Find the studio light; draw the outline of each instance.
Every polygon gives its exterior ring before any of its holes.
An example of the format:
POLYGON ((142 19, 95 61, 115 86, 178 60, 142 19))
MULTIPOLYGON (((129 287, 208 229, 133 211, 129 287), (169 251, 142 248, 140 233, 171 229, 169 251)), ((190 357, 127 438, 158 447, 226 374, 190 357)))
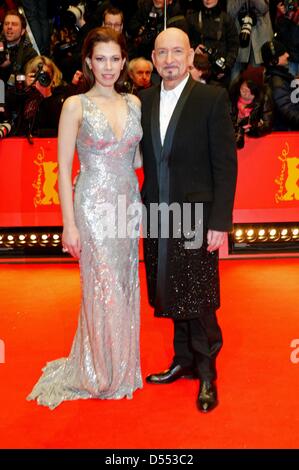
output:
POLYGON ((283 223, 279 222, 273 223, 253 224, 236 224, 233 231, 229 236, 229 252, 232 254, 236 253, 245 254, 251 252, 251 253, 274 252, 299 252, 299 223, 294 224, 293 222, 283 223))
POLYGON ((70 254, 62 252, 61 238, 62 232, 62 227, 16 227, 12 228, 0 228, 0 258, 25 257, 30 257, 34 258, 43 257, 49 257, 70 258, 70 254))

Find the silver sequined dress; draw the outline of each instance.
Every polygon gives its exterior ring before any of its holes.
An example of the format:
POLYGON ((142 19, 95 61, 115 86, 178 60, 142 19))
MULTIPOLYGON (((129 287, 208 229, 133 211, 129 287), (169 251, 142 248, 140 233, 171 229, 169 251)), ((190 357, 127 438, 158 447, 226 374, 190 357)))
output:
POLYGON ((134 209, 140 202, 138 183, 133 166, 135 149, 142 136, 140 121, 140 111, 127 95, 123 95, 127 105, 128 112, 122 139, 118 141, 109 123, 94 101, 85 95, 81 95, 83 118, 77 140, 77 147, 81 168, 75 191, 75 216, 80 235, 82 247, 80 262, 82 300, 77 330, 69 357, 56 360, 47 364, 43 370, 43 374, 27 398, 53 409, 63 401, 84 398, 112 399, 131 398, 135 390, 142 387, 139 346, 140 310, 138 264, 138 228, 140 219, 134 209), (126 220, 126 211, 130 214, 126 220))

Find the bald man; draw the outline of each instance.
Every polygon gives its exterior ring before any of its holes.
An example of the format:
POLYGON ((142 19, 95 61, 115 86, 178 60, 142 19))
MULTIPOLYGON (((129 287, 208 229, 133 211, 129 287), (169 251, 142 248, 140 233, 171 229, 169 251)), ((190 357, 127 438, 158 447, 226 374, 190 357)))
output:
POLYGON ((232 214, 237 172, 237 165, 234 133, 229 111, 227 92, 223 89, 195 82, 188 73, 193 63, 194 52, 185 33, 177 28, 168 28, 156 37, 152 60, 162 80, 161 86, 141 91, 143 136, 142 145, 145 177, 141 195, 147 210, 147 236, 144 240, 144 251, 149 299, 157 317, 172 318, 174 325, 174 356, 170 367, 165 371, 149 375, 146 380, 152 384, 167 384, 184 377, 200 379, 199 390, 196 402, 199 410, 205 412, 212 410, 218 403, 216 383, 216 357, 222 347, 222 336, 215 312, 220 306, 219 291, 218 250, 224 241, 226 234, 232 227, 232 214), (169 235, 165 237, 165 228, 169 224, 169 235), (155 211, 157 205, 160 209, 158 217, 155 211), (165 206, 174 210, 165 211, 165 206))

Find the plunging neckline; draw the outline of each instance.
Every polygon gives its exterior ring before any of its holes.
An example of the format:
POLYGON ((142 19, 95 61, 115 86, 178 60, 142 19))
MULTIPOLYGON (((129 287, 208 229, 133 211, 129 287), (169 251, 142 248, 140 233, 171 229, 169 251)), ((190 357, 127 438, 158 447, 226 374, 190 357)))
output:
POLYGON ((118 139, 115 133, 109 120, 105 114, 101 109, 93 100, 91 100, 93 99, 86 94, 84 95, 88 100, 88 101, 92 103, 102 115, 104 118, 114 138, 118 144, 122 141, 126 134, 127 127, 129 116, 129 105, 127 99, 123 97, 123 99, 125 102, 127 110, 126 117, 124 121, 125 123, 120 139, 118 139))

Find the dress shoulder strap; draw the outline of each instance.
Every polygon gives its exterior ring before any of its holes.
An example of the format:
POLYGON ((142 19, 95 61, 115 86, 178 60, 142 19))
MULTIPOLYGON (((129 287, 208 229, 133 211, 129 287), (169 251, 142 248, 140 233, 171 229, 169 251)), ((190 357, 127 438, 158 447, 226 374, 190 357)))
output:
POLYGON ((130 94, 126 93, 123 94, 125 100, 126 100, 128 106, 130 110, 131 110, 138 115, 142 112, 141 111, 137 104, 130 98, 130 94))
POLYGON ((86 98, 85 94, 82 93, 77 96, 79 96, 81 101, 82 107, 84 107, 85 102, 86 104, 87 96, 86 98))
POLYGON ((80 99, 82 108, 82 117, 86 116, 85 115, 86 109, 89 102, 88 98, 87 97, 85 94, 82 93, 78 95, 80 99))

